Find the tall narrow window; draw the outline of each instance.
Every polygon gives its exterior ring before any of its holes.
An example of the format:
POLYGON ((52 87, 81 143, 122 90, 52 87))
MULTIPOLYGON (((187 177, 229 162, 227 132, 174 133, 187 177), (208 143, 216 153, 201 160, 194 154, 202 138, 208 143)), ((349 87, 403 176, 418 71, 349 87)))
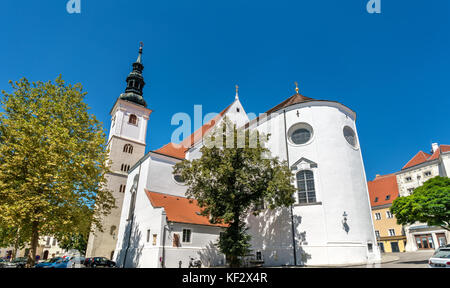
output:
POLYGON ((126 144, 123 149, 123 152, 131 154, 133 153, 133 146, 129 144, 126 144))
POLYGON ((183 229, 183 235, 182 242, 185 243, 190 243, 191 241, 191 230, 189 229, 183 229))
POLYGON ((297 181, 298 193, 299 203, 315 203, 316 201, 315 185, 314 180, 314 175, 312 171, 308 170, 303 170, 305 171, 300 171, 297 175, 297 181))
POLYGON ((133 114, 129 116, 129 123, 135 125, 137 125, 137 116, 133 114))
POLYGON ((152 231, 148 230, 147 231, 147 243, 151 242, 150 241, 151 233, 150 232, 152 231))

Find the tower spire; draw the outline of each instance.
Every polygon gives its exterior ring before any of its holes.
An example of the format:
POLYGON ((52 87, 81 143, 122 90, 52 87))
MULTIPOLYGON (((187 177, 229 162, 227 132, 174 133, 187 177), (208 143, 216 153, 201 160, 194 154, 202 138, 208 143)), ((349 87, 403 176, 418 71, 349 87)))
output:
POLYGON ((239 100, 239 86, 238 85, 234 86, 236 87, 236 95, 235 100, 239 100))
POLYGON ((143 46, 144 46, 143 42, 140 42, 139 54, 137 59, 136 63, 138 63, 142 64, 142 60, 143 46))
POLYGON ((296 88, 295 91, 296 89, 296 94, 299 94, 299 88, 298 83, 299 82, 295 81, 296 88))
POLYGON ((143 89, 146 83, 145 83, 143 75, 144 66, 142 62, 143 46, 143 42, 140 42, 140 45, 138 57, 135 63, 132 64, 133 69, 126 79, 127 85, 126 90, 125 88, 125 93, 120 96, 121 99, 136 103, 137 104, 142 106, 147 107, 146 102, 143 97, 143 89))

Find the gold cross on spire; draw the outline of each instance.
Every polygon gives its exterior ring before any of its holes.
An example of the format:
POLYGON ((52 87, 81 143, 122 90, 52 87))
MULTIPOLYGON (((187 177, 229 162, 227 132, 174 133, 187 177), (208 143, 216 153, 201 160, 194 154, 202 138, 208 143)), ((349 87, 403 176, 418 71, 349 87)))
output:
POLYGON ((296 89, 295 89, 297 94, 299 94, 299 88, 298 83, 299 82, 295 81, 296 89))
POLYGON ((236 100, 239 99, 239 86, 238 85, 234 86, 236 87, 236 100))

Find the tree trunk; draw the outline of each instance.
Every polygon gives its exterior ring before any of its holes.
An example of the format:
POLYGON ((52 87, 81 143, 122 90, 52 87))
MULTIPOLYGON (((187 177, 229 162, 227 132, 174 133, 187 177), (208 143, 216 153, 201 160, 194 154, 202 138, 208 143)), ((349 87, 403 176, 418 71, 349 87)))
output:
POLYGON ((31 252, 28 257, 28 266, 29 264, 32 268, 35 264, 36 259, 38 242, 39 238, 39 223, 35 221, 32 225, 32 229, 31 248, 31 252))
POLYGON ((19 247, 20 237, 20 227, 17 232, 17 235, 16 240, 14 244, 14 246, 13 253, 12 253, 10 261, 13 261, 16 257, 19 247))
MULTIPOLYGON (((239 229, 240 223, 240 218, 238 213, 235 213, 235 215, 233 223, 232 223, 230 228, 234 230, 233 236, 234 235, 236 239, 232 239, 235 241, 236 244, 239 240, 239 237, 240 233, 239 229)), ((240 264, 239 255, 229 255, 230 257, 230 268, 240 268, 240 264)))

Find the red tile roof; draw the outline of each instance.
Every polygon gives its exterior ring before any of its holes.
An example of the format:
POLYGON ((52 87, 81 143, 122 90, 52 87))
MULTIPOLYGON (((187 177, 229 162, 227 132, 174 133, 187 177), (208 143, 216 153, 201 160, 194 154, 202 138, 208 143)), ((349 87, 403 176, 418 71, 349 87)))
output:
POLYGON ((197 130, 192 134, 188 137, 183 140, 180 144, 170 143, 157 150, 153 151, 155 152, 169 156, 184 159, 187 150, 195 144, 201 140, 202 140, 204 135, 214 127, 229 109, 233 104, 231 104, 220 113, 214 118, 210 121, 197 130))
POLYGON ((155 151, 154 152, 181 159, 183 159, 185 158, 185 154, 187 149, 183 146, 179 144, 170 143, 155 151))
POLYGON ((204 216, 199 215, 202 209, 198 206, 198 202, 187 198, 158 193, 147 191, 149 190, 145 189, 146 194, 150 201, 153 207, 160 207, 165 209, 166 214, 168 221, 172 222, 193 224, 209 226, 224 227, 228 226, 224 224, 211 224, 208 218, 204 216))
POLYGON ((432 155, 422 152, 424 151, 418 151, 420 152, 416 154, 402 169, 405 169, 413 166, 418 165, 427 161, 431 156, 432 155))
POLYGON ((420 152, 414 156, 402 169, 403 170, 423 163, 434 160, 438 159, 441 153, 450 151, 450 145, 440 145, 436 151, 431 155, 422 151, 418 151, 420 152))
POLYGON ((377 206, 388 204, 391 204, 395 199, 399 197, 399 193, 396 175, 394 173, 389 175, 381 176, 377 176, 374 181, 369 181, 368 184, 369 194, 372 207, 377 206), (387 196, 390 196, 388 200, 387 196))

